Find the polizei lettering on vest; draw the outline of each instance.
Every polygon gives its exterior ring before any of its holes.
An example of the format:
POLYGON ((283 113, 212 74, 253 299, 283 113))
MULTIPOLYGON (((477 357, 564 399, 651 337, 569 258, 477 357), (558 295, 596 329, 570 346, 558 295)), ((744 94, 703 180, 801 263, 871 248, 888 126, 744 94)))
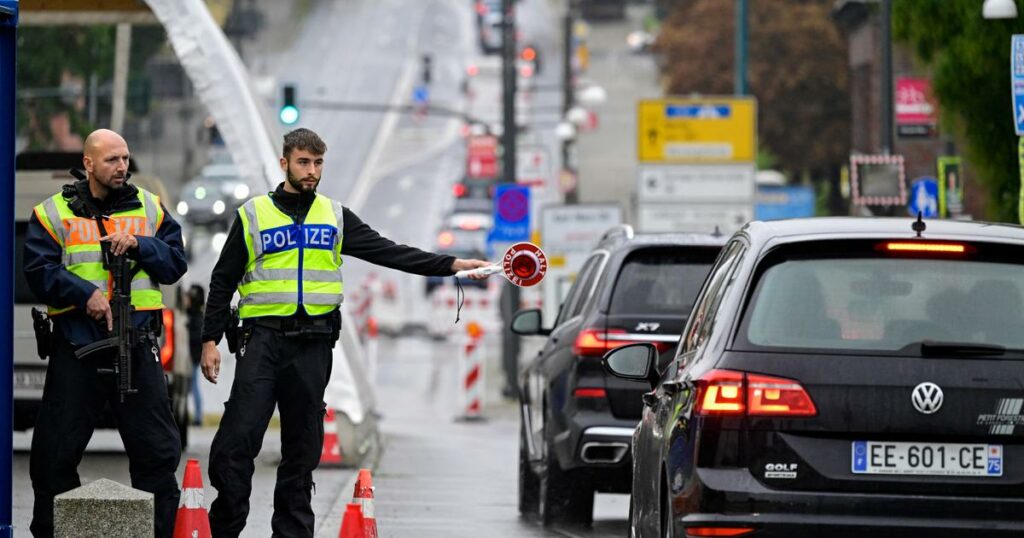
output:
POLYGON ((337 227, 328 225, 289 225, 260 231, 260 237, 264 254, 271 254, 299 248, 301 238, 302 248, 332 250, 336 244, 337 234, 337 227))

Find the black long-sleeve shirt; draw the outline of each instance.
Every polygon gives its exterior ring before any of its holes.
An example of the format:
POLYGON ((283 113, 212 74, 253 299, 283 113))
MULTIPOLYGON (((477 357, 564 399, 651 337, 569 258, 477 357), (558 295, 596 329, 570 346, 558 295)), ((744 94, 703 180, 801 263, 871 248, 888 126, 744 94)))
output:
MULTIPOLYGON (((454 274, 451 268, 455 257, 426 252, 411 246, 397 244, 393 241, 382 236, 347 208, 343 208, 342 255, 352 256, 377 265, 423 276, 449 276, 454 274)), ((227 326, 231 299, 244 274, 248 260, 248 253, 240 220, 237 215, 229 231, 219 259, 212 273, 201 340, 219 342, 227 326)), ((303 221, 315 197, 310 193, 297 194, 286 192, 282 183, 270 196, 277 208, 298 222, 303 221)), ((299 309, 296 316, 305 316, 303 310, 299 309)))

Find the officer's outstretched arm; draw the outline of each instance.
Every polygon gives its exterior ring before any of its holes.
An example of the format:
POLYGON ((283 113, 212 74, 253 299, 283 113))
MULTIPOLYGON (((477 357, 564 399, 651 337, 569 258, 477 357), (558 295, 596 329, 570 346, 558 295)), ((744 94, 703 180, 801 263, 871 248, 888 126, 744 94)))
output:
POLYGON ((160 284, 172 284, 176 282, 183 276, 187 269, 181 230, 180 226, 171 216, 167 210, 163 207, 164 215, 163 221, 153 237, 136 236, 138 247, 133 257, 152 279, 160 284))
POLYGON ((97 287, 67 270, 62 261, 62 247, 33 214, 30 218, 26 232, 23 256, 23 270, 30 289, 41 302, 56 307, 73 306, 84 309, 89 299, 97 287))

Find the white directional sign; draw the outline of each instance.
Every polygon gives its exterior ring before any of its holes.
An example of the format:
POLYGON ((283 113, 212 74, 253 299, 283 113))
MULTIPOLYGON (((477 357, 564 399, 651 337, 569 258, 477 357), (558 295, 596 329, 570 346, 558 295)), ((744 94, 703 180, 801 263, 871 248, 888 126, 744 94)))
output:
POLYGON ((548 277, 542 284, 543 291, 544 319, 548 323, 553 322, 561 304, 577 273, 604 233, 609 229, 623 222, 623 211, 620 206, 611 204, 577 204, 573 205, 548 205, 541 210, 541 237, 542 245, 548 257, 548 277))
POLYGON ((734 201, 744 203, 751 203, 755 196, 755 167, 750 164, 730 164, 728 165, 691 165, 687 166, 657 165, 646 165, 641 167, 637 193, 639 202, 675 202, 704 201, 719 202, 734 201))
POLYGON ((518 148, 517 153, 517 167, 516 174, 518 183, 539 187, 545 187, 551 178, 551 161, 548 150, 545 146, 537 145, 532 145, 518 148))

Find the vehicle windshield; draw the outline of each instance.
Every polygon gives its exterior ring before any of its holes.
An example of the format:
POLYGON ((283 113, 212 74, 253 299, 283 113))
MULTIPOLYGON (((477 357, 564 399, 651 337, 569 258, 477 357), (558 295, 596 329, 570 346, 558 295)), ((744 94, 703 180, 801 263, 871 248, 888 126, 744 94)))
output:
POLYGON ((625 262, 616 281, 609 310, 610 314, 665 315, 686 316, 691 309, 697 294, 713 263, 718 251, 717 247, 686 250, 645 250, 634 253, 625 262))
POLYGON ((1001 346, 1010 349, 1024 349, 1024 270, 1016 263, 952 259, 856 258, 789 260, 772 266, 760 278, 740 331, 754 347, 807 348, 921 353, 921 343, 934 342, 957 344, 965 348, 971 345, 1001 346))

